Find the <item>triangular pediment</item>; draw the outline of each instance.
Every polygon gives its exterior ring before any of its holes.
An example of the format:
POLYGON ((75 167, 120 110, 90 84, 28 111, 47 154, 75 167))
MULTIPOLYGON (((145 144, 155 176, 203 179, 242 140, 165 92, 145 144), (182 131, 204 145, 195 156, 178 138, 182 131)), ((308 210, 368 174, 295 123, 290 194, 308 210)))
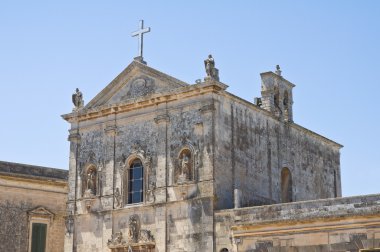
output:
POLYGON ((88 109, 106 105, 116 104, 126 102, 144 97, 148 97, 155 94, 162 93, 175 89, 188 86, 188 84, 147 66, 137 61, 134 61, 124 70, 109 84, 84 107, 88 109))
POLYGON ((44 207, 40 206, 38 207, 37 207, 28 211, 28 214, 31 216, 36 216, 48 218, 52 218, 54 217, 54 213, 53 213, 44 207))

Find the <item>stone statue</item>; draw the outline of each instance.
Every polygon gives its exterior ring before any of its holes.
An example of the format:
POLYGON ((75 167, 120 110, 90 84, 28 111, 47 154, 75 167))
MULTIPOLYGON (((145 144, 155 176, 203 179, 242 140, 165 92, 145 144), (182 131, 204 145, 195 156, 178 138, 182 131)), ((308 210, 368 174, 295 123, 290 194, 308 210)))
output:
POLYGON ((91 194, 95 195, 96 193, 96 172, 92 169, 90 169, 87 175, 87 192, 88 190, 91 194))
POLYGON ((205 79, 206 80, 212 79, 215 80, 219 81, 219 77, 218 70, 219 69, 215 68, 215 63, 214 59, 211 54, 210 54, 206 60, 204 60, 205 68, 207 76, 205 79))
POLYGON ((192 174, 191 154, 190 150, 186 149, 181 152, 179 156, 179 167, 178 169, 179 173, 177 179, 177 183, 180 184, 190 181, 192 178, 192 174))
POLYGON ((190 167, 190 157, 185 153, 182 154, 181 167, 181 175, 182 173, 187 180, 189 179, 190 171, 191 170, 190 167))
POLYGON ((129 239, 134 243, 138 243, 139 239, 139 235, 140 231, 139 222, 138 216, 134 215, 132 215, 129 219, 129 231, 128 236, 129 234, 129 239))
POLYGON ((81 91, 80 92, 78 88, 76 88, 76 92, 72 95, 72 101, 75 107, 74 109, 78 109, 82 108, 84 104, 83 95, 81 91))
POLYGON ((282 72, 279 65, 276 65, 276 69, 275 73, 280 76, 281 76, 281 72, 282 72))

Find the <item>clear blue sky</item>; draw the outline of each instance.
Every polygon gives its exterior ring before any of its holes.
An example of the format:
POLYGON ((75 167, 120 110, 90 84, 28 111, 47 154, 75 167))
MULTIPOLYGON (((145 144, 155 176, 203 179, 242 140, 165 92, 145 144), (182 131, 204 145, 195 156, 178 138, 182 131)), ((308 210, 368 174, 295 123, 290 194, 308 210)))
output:
POLYGON ((69 148, 67 138, 69 125, 59 115, 72 111, 71 95, 77 86, 83 91, 86 103, 91 99, 131 62, 137 51, 137 41, 129 35, 137 29, 139 19, 144 19, 146 25, 153 30, 145 36, 144 55, 148 65, 182 80, 191 83, 204 76, 203 60, 210 52, 214 56, 222 81, 230 86, 228 91, 250 101, 260 94, 260 72, 273 71, 276 64, 280 64, 285 78, 297 85, 294 90, 294 116, 295 122, 344 145, 341 154, 341 163, 343 190, 345 196, 380 192, 379 184, 380 172, 379 100, 380 38, 380 1, 188 1, 59 1, 31 1, 3 0, 0 4, 0 91, 1 97, 0 160, 55 167, 67 169, 69 148))

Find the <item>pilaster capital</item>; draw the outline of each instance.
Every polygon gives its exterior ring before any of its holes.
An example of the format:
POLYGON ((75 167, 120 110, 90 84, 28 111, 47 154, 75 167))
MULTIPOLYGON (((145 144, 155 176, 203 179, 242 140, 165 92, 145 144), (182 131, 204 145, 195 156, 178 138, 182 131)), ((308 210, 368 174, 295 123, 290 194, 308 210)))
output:
POLYGON ((154 119, 155 123, 159 124, 160 123, 164 122, 168 122, 170 121, 170 117, 166 114, 161 114, 163 115, 159 115, 155 118, 154 119))
POLYGON ((211 112, 215 110, 215 107, 213 103, 209 104, 203 106, 198 110, 202 113, 206 113, 211 112))
POLYGON ((104 131, 107 135, 114 136, 116 135, 118 131, 117 131, 118 129, 116 125, 107 125, 105 129, 104 130, 104 131))
POLYGON ((76 130, 74 131, 69 131, 68 141, 75 143, 80 143, 81 139, 81 137, 78 131, 76 130))

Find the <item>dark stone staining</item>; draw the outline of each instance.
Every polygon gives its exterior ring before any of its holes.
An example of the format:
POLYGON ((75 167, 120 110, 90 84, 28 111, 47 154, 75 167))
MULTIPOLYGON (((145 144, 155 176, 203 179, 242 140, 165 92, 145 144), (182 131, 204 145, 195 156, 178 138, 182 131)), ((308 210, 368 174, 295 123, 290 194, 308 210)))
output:
POLYGON ((27 211, 31 209, 31 205, 25 202, 21 202, 20 204, 14 204, 10 202, 2 202, 0 205, 0 224, 1 222, 0 231, 0 251, 27 251, 28 245, 28 238, 26 234, 28 234, 28 222, 27 211))

